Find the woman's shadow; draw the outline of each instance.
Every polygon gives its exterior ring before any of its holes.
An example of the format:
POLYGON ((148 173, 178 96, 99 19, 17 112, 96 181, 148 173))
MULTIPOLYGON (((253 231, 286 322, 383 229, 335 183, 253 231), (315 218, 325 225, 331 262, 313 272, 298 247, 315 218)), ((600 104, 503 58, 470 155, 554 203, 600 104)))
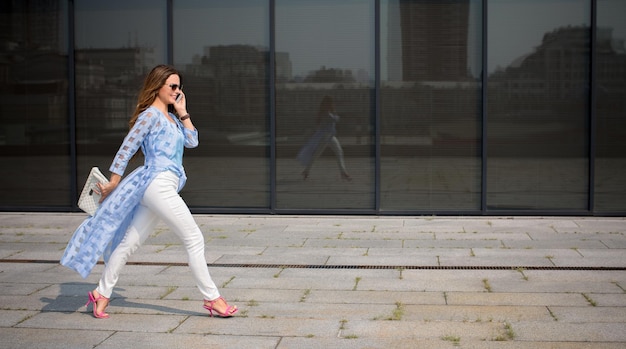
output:
MULTIPOLYGON (((94 287, 92 283, 79 283, 71 282, 59 284, 60 291, 56 298, 43 297, 39 299, 45 304, 40 311, 45 312, 56 312, 69 314, 81 311, 89 313, 91 310, 91 306, 85 310, 85 304, 88 298, 88 292, 92 291, 94 287)), ((198 312, 182 310, 182 309, 144 303, 133 302, 116 292, 114 292, 110 301, 110 305, 117 307, 123 307, 154 310, 156 312, 177 315, 198 315, 203 314, 198 312)), ((125 290, 118 287, 119 291, 125 290)))

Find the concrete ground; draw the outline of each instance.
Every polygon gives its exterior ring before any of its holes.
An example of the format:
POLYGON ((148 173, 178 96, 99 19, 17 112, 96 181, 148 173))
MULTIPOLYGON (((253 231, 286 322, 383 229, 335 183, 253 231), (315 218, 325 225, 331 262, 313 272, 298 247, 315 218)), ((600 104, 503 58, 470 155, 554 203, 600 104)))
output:
POLYGON ((58 263, 66 244, 86 215, 77 213, 0 213, 0 348, 278 348, 626 348, 626 218, 583 217, 482 217, 194 215, 206 238, 206 256, 213 279, 229 302, 239 305, 239 313, 231 319, 210 318, 201 306, 201 298, 186 264, 186 254, 178 239, 165 225, 161 225, 127 264, 108 309, 111 319, 95 319, 84 306, 88 292, 94 288, 103 266, 98 264, 87 280, 58 263))

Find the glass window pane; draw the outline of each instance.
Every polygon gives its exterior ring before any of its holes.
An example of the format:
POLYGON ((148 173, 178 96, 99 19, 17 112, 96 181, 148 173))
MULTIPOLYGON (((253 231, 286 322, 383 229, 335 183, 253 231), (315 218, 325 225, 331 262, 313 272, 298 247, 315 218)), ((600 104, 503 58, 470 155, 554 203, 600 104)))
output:
POLYGON ((302 209, 374 209, 374 199, 373 103, 374 53, 374 0, 277 0, 276 5, 276 111, 277 157, 276 170, 277 208, 302 209))
POLYGON ((190 206, 256 208, 269 208, 269 153, 269 2, 265 0, 230 0, 208 1, 174 1, 174 64, 182 72, 189 111, 199 132, 200 146, 185 152, 185 166, 189 179, 182 195, 190 206))
POLYGON ((481 0, 435 1, 383 0, 381 8, 381 210, 479 210, 481 203, 481 53, 482 4, 481 0))
POLYGON ((626 210, 626 58, 626 23, 623 18, 626 13, 626 2, 621 0, 598 0, 597 7, 596 58, 596 116, 597 124, 595 182, 595 210, 599 212, 614 212, 626 210))
MULTIPOLYGON (((75 33, 76 109, 78 182, 79 192, 92 166, 99 166, 105 175, 109 174, 108 170, 115 154, 128 131, 128 122, 135 108, 138 93, 145 76, 154 65, 166 62, 166 1, 138 0, 133 1, 121 0, 95 1, 87 0, 75 0, 75 33)), ((125 174, 129 173, 136 167, 143 164, 143 157, 138 157, 129 164, 125 174)))
POLYGON ((0 118, 0 179, 0 206, 11 207, 45 206, 50 207, 71 205, 70 188, 70 178, 68 98, 68 82, 67 59, 68 55, 67 6, 66 1, 52 1, 35 0, 5 2, 0 7, 0 118))
POLYGON ((588 105, 590 49, 590 0, 529 0, 525 1, 489 0, 488 15, 488 119, 487 209, 524 209, 585 210, 588 206, 588 160, 589 128, 588 105))

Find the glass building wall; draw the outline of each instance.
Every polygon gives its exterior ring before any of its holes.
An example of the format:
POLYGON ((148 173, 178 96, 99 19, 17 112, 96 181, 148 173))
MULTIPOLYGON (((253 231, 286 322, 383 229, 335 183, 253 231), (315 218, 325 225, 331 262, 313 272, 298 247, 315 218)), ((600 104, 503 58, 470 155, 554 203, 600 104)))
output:
MULTIPOLYGON (((92 166, 98 166, 103 173, 107 174, 115 154, 128 130, 128 122, 135 109, 138 93, 144 77, 154 65, 166 61, 166 10, 165 3, 155 3, 150 0, 138 0, 134 1, 116 0, 97 2, 86 0, 75 0, 74 5, 74 46, 76 143, 78 182, 78 193, 82 187, 92 166), (115 24, 111 25, 113 17, 115 24)), ((143 157, 139 156, 133 159, 126 170, 127 174, 142 163, 143 157)))
POLYGON ((626 2, 618 0, 599 0, 597 4, 597 27, 595 41, 595 62, 594 66, 596 79, 595 87, 596 109, 594 110, 596 118, 596 138, 594 196, 594 210, 599 213, 623 212, 626 208, 626 37, 626 25, 623 19, 623 15, 626 11, 626 2))
POLYGON ((526 1, 490 0, 488 7, 487 126, 487 172, 486 203, 488 209, 513 210, 541 210, 586 211, 589 203, 589 166, 590 118, 589 113, 591 0, 530 0, 526 1))
MULTIPOLYGON (((90 168, 97 165, 106 172, 126 132, 144 75, 157 63, 170 63, 181 71, 189 109, 200 134, 200 147, 186 151, 184 162, 190 180, 181 194, 195 213, 227 212, 411 214, 572 214, 618 215, 626 213, 626 112, 626 27, 620 15, 626 11, 623 0, 240 0, 145 0, 96 2, 84 0, 10 0, 0 5, 0 78, 3 82, 0 109, 0 209, 14 211, 78 211, 75 201, 90 168)), ((142 165, 139 157, 128 170, 142 165)))
POLYGON ((0 202, 0 207, 25 207, 41 209, 62 209, 68 207, 71 197, 70 135, 68 102, 69 92, 67 27, 68 23, 67 6, 64 1, 4 1, 0 7, 0 202))
POLYGON ((276 5, 276 20, 275 27, 276 51, 276 209, 374 209, 374 180, 372 91, 374 86, 374 0, 277 0, 276 5))
POLYGON ((381 210, 474 211, 481 209, 481 108, 482 8, 480 0, 439 1, 384 0, 381 4, 381 87, 380 92, 381 210))
POLYGON ((242 208, 268 208, 270 203, 269 114, 269 2, 264 0, 213 1, 186 0, 173 2, 173 63, 183 75, 188 110, 199 133, 199 148, 185 150, 185 166, 189 179, 181 194, 189 206, 201 207, 242 208))

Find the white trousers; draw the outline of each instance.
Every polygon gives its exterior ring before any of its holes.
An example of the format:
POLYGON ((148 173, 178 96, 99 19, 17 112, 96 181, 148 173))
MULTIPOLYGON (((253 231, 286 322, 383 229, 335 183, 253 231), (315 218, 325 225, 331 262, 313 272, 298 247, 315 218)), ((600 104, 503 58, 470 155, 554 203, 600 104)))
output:
POLYGON ((321 155, 329 144, 331 148, 334 153, 335 153, 340 172, 343 174, 347 173, 346 166, 345 168, 344 154, 341 146, 339 140, 334 136, 332 136, 322 144, 319 145, 315 151, 311 160, 309 164, 304 171, 308 173, 312 166, 314 161, 321 155))
POLYGON ((163 220, 174 232, 182 242, 188 254, 188 263, 199 290, 206 300, 214 300, 220 296, 219 292, 209 273, 204 253, 204 239, 202 233, 185 203, 177 191, 179 179, 174 173, 167 171, 158 175, 148 187, 126 234, 122 241, 112 253, 100 279, 97 292, 105 297, 110 298, 119 277, 120 272, 129 258, 143 243, 154 230, 159 221, 163 220))

